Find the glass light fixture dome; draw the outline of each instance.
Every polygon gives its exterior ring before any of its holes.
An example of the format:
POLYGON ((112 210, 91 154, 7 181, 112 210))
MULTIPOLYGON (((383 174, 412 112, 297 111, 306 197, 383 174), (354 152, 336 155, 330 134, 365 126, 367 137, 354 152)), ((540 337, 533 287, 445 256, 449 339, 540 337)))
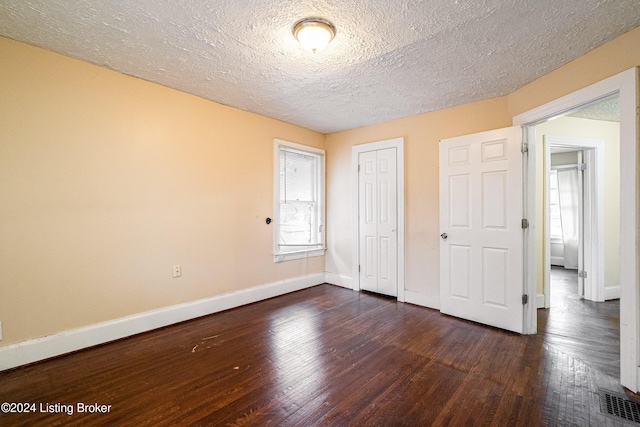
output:
POLYGON ((293 31, 294 35, 304 48, 314 53, 324 49, 333 38, 335 35, 335 28, 332 23, 321 18, 305 18, 295 24, 293 31))

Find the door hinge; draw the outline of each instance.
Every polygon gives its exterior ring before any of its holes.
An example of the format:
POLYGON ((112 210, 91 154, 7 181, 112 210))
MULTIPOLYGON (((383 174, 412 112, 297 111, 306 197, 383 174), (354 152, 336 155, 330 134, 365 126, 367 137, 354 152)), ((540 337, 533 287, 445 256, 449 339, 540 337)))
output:
POLYGON ((523 294, 522 297, 522 304, 525 305, 528 303, 528 296, 527 294, 523 294))
POLYGON ((578 277, 583 278, 587 278, 587 272, 585 271, 579 270, 578 273, 578 277))
POLYGON ((361 267, 359 264, 358 269, 359 273, 361 271, 361 267))
POLYGON ((587 167, 586 163, 582 163, 578 164, 578 165, 577 169, 581 171, 585 171, 587 168, 587 167))
POLYGON ((521 145, 521 152, 524 153, 528 153, 528 143, 524 142, 522 142, 521 145))
POLYGON ((360 164, 358 164, 358 172, 360 172, 360 164))
POLYGON ((522 219, 521 224, 522 229, 526 229, 530 226, 529 225, 528 219, 522 219))

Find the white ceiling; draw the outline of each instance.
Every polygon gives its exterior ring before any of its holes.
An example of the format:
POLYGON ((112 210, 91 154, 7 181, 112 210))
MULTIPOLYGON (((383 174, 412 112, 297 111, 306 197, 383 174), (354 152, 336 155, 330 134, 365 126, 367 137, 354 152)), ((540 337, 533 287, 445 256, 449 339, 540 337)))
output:
POLYGON ((353 128, 506 94, 640 25, 640 0, 374 0, 302 1, 182 0, 4 0, 0 2, 0 34, 76 58, 225 104, 325 133, 353 128), (303 49, 292 36, 292 27, 298 19, 314 15, 331 20, 337 28, 337 36, 325 50, 315 55, 303 49))
POLYGON ((619 97, 617 96, 610 99, 608 99, 585 106, 574 112, 567 114, 568 116, 572 117, 606 121, 620 122, 620 116, 619 97))

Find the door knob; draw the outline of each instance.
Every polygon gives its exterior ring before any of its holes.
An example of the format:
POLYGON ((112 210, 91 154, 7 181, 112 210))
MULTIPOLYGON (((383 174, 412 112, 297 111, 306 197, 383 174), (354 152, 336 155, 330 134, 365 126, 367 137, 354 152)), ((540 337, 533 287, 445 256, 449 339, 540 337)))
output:
POLYGON ((444 240, 446 240, 448 236, 447 233, 443 233, 439 236, 444 240))

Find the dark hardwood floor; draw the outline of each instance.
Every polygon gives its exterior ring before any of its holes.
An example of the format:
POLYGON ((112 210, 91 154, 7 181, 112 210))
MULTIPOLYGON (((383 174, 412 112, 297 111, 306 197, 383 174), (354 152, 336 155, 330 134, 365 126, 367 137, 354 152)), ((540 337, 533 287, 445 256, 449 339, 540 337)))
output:
POLYGON ((538 331, 543 334, 545 342, 563 352, 582 361, 615 378, 620 378, 620 307, 619 300, 613 300, 597 303, 581 299, 578 293, 578 283, 577 270, 567 270, 561 267, 552 267, 551 274, 551 309, 538 309, 538 331))
POLYGON ((323 284, 309 289, 150 332, 55 359, 0 373, 0 402, 36 403, 36 413, 0 413, 1 426, 66 425, 170 426, 193 425, 220 426, 488 426, 589 425, 596 426, 623 426, 598 412, 597 386, 604 386, 615 391, 623 390, 611 378, 552 344, 543 334, 523 336, 442 315, 438 311, 401 303, 388 298, 323 284), (107 413, 77 413, 78 403, 110 405, 107 413), (40 412, 40 408, 68 409, 55 404, 69 405, 73 414, 40 412))

